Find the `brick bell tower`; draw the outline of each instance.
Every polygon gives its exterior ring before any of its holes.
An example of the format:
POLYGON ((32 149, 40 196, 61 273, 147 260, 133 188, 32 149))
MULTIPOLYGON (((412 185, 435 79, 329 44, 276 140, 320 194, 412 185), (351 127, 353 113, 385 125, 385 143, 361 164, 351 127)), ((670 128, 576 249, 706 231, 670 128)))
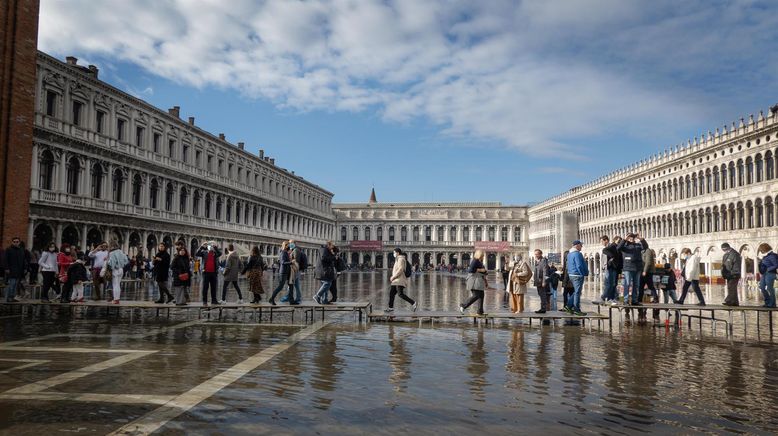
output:
POLYGON ((2 0, 0 5, 0 91, 0 242, 3 248, 9 245, 13 237, 20 237, 30 249, 32 241, 28 241, 29 205, 35 99, 36 95, 36 70, 39 9, 39 0, 2 0))

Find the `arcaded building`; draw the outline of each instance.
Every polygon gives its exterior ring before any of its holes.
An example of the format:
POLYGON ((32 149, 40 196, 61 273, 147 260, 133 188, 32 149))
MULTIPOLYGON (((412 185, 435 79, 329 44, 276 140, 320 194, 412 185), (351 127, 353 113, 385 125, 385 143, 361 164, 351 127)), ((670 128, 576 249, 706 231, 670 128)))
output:
POLYGON ((488 269, 501 269, 511 257, 519 254, 526 255, 528 248, 528 219, 526 206, 505 206, 500 203, 453 203, 385 203, 377 202, 374 191, 367 203, 337 203, 333 205, 336 221, 335 241, 344 252, 348 263, 355 265, 363 264, 384 268, 392 266, 394 261, 392 252, 397 246, 407 253, 410 261, 421 266, 447 264, 461 265, 468 263, 476 249, 483 249, 486 253, 486 261, 488 269))
MULTIPOLYGON (((85 247, 103 240, 118 241, 127 252, 133 253, 140 249, 154 249, 159 242, 184 241, 188 247, 195 248, 204 241, 215 240, 221 244, 235 243, 243 250, 258 244, 264 254, 276 254, 281 240, 296 238, 315 260, 317 248, 334 234, 334 221, 331 207, 332 193, 279 166, 261 150, 257 155, 244 150, 244 143, 231 144, 223 134, 214 135, 197 127, 194 118, 180 120, 178 107, 163 111, 100 80, 97 67, 80 65, 70 56, 65 63, 39 51, 37 66, 37 81, 28 243, 40 249, 51 241, 85 247)), ((25 201, 21 192, 18 201, 25 201)))
POLYGON ((601 248, 599 241, 600 236, 624 235, 630 232, 638 232, 645 236, 660 258, 675 263, 681 250, 686 247, 700 254, 707 275, 718 276, 722 254, 720 244, 727 241, 744 255, 744 274, 754 272, 756 263, 756 250, 760 243, 778 244, 778 227, 776 223, 778 200, 778 178, 775 173, 778 162, 778 105, 771 108, 766 115, 762 112, 718 128, 690 141, 685 145, 650 157, 549 199, 529 208, 530 248, 540 248, 554 253, 569 248, 572 236, 580 237, 584 243, 584 251, 593 265, 597 265, 601 248))

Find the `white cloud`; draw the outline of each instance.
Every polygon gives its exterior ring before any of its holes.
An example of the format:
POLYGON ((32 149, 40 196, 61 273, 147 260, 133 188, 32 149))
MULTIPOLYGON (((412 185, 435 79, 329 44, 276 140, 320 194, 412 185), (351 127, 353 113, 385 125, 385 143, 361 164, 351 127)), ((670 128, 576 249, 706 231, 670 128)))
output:
MULTIPOLYGON (((615 0, 584 2, 552 1, 495 1, 485 2, 407 0, 213 1, 42 1, 39 47, 54 54, 96 55, 133 62, 154 73, 196 87, 213 86, 237 89, 249 97, 269 100, 281 107, 303 110, 372 111, 391 122, 405 122, 421 118, 433 121, 447 134, 492 142, 533 154, 569 157, 582 152, 577 143, 611 133, 653 138, 651 127, 679 127, 679 120, 702 117, 715 98, 711 85, 741 77, 725 65, 734 61, 765 73, 748 75, 756 84, 777 67, 774 57, 761 55, 776 37, 778 14, 762 10, 770 6, 758 2, 712 6, 705 2, 635 2, 615 0)), ((738 93, 737 86, 730 86, 729 93, 738 93)))

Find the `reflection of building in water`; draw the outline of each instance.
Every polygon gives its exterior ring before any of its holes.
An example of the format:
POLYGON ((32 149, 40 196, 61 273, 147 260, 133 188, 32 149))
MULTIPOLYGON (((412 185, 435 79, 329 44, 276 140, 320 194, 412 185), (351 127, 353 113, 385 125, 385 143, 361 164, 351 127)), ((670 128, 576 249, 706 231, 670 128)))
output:
POLYGON ((529 209, 530 247, 554 253, 568 247, 576 236, 584 242, 584 252, 592 266, 599 264, 600 235, 624 235, 630 232, 638 232, 645 236, 657 254, 657 259, 675 262, 682 248, 690 248, 701 256, 705 273, 717 275, 722 256, 721 243, 727 241, 744 255, 744 273, 754 271, 756 248, 763 241, 778 246, 778 229, 776 225, 778 182, 778 104, 766 116, 762 113, 706 134, 686 144, 650 157, 551 198, 529 209), (568 230, 577 227, 575 237, 568 230))
POLYGON ((39 52, 37 59, 37 94, 35 109, 32 175, 28 242, 39 249, 51 241, 86 246, 102 240, 116 240, 128 253, 140 248, 155 249, 158 242, 170 243, 181 239, 194 249, 205 240, 234 243, 246 251, 250 245, 259 245, 264 254, 276 254, 281 240, 293 238, 307 251, 312 262, 318 255, 318 247, 331 237, 334 222, 330 205, 332 194, 288 170, 279 167, 261 149, 257 156, 244 150, 244 143, 230 144, 221 133, 216 136, 196 126, 193 117, 186 121, 180 119, 178 107, 163 111, 98 79, 98 68, 79 66, 75 58, 69 57, 65 63, 39 52))
POLYGON ((352 264, 372 264, 379 268, 385 268, 393 265, 393 248, 399 247, 408 254, 408 258, 412 263, 421 265, 456 264, 460 265, 469 261, 475 249, 483 249, 487 254, 487 266, 491 269, 500 268, 513 255, 527 253, 527 206, 504 206, 500 203, 378 203, 373 192, 370 202, 359 204, 334 204, 333 208, 336 218, 336 243, 342 246, 348 262, 352 264))

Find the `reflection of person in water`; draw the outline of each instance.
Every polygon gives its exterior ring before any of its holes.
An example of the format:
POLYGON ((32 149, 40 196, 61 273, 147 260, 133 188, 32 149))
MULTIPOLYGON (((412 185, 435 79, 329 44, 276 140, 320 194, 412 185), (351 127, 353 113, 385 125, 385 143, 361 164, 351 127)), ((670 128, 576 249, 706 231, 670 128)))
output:
MULTIPOLYGON (((318 336, 316 353, 313 360, 312 376, 310 382, 311 387, 321 394, 315 396, 314 401, 315 407, 327 410, 335 399, 332 395, 321 395, 325 392, 331 392, 335 390, 338 376, 342 373, 343 366, 343 360, 338 356, 337 339, 337 332, 332 329, 324 329, 319 331, 318 336)), ((299 347, 291 347, 295 349, 299 349, 299 347)))
POLYGON ((590 368, 583 362, 581 346, 581 330, 575 329, 564 329, 563 358, 562 372, 564 377, 565 383, 562 394, 563 398, 569 398, 579 404, 584 404, 590 383, 589 378, 590 368))
POLYGON ((471 393, 476 401, 485 402, 485 397, 484 386, 488 384, 485 376, 489 369, 487 361, 487 353, 484 348, 484 333, 483 329, 478 329, 477 333, 477 337, 475 341, 466 335, 465 329, 462 333, 464 342, 470 352, 470 360, 468 366, 468 371, 472 376, 469 382, 471 393))
POLYGON ((524 330, 514 329, 512 333, 512 339, 509 345, 508 361, 506 368, 509 372, 514 373, 516 377, 511 377, 510 387, 518 390, 522 389, 526 378, 528 369, 527 354, 525 347, 524 334, 524 330))
POLYGON ((536 368, 534 380, 535 380, 534 386, 536 390, 548 392, 548 380, 552 372, 549 370, 550 354, 548 343, 549 330, 543 328, 540 333, 540 337, 537 351, 535 355, 535 368, 536 368))
POLYGON ((397 392, 403 392, 407 389, 408 381, 410 377, 411 357, 406 348, 404 337, 395 332, 395 327, 390 325, 389 328, 389 342, 391 349, 389 359, 389 363, 392 369, 389 379, 397 392))

